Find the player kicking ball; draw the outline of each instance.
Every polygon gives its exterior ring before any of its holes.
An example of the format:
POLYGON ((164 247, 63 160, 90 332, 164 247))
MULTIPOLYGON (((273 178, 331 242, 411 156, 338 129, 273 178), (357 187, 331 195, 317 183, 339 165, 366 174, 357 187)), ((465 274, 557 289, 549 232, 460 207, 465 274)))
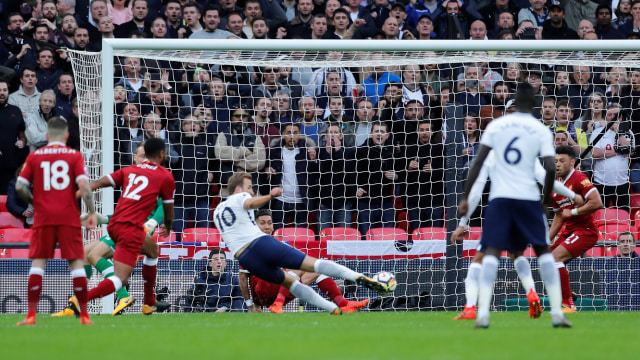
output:
POLYGON ((83 266, 83 252, 79 202, 75 199, 77 190, 85 203, 90 214, 85 226, 89 229, 95 228, 97 217, 95 212, 93 198, 81 153, 64 145, 69 137, 67 121, 59 117, 53 117, 48 122, 47 138, 49 143, 44 147, 36 150, 29 154, 16 182, 16 191, 25 201, 34 206, 34 217, 33 230, 29 250, 29 257, 32 261, 28 282, 28 312, 26 318, 16 325, 36 325, 36 311, 42 289, 42 282, 48 258, 53 258, 56 242, 60 245, 61 257, 68 260, 73 280, 73 288, 78 298, 78 307, 81 325, 93 324, 87 311, 87 280, 83 266), (34 190, 29 190, 32 184, 34 190))
POLYGON ((547 225, 543 205, 550 204, 555 174, 555 152, 551 131, 531 114, 535 105, 534 89, 528 83, 519 83, 515 96, 516 112, 501 117, 491 122, 483 134, 475 161, 469 171, 469 176, 465 185, 462 207, 459 212, 466 213, 464 202, 468 200, 470 192, 490 151, 495 151, 495 164, 489 169, 492 182, 481 242, 485 252, 479 279, 478 302, 478 313, 474 328, 488 328, 493 290, 502 249, 516 254, 525 250, 530 244, 534 249, 540 265, 540 272, 550 301, 552 323, 553 327, 572 327, 562 311, 562 300, 558 270, 556 270, 554 256, 550 253, 547 225), (535 173, 535 164, 538 160, 538 156, 542 156, 542 163, 546 172, 544 181, 542 203, 535 173))
POLYGON ((296 249, 280 242, 271 236, 263 233, 257 225, 254 216, 254 210, 266 204, 272 199, 282 194, 282 188, 273 188, 269 195, 259 196, 254 197, 251 175, 244 173, 236 173, 228 180, 228 189, 233 189, 232 195, 218 205, 214 213, 214 220, 223 239, 234 257, 239 260, 240 265, 246 270, 263 280, 284 286, 296 297, 306 302, 326 310, 331 314, 338 315, 342 314, 342 310, 336 304, 326 300, 316 293, 308 286, 303 284, 291 274, 284 272, 282 268, 301 270, 307 272, 312 272, 353 281, 380 294, 385 294, 385 287, 380 283, 348 268, 330 261, 318 259, 308 256, 296 249))
MULTIPOLYGON (((85 257, 84 262, 84 267, 88 280, 92 275, 92 265, 102 274, 105 279, 114 275, 114 267, 112 259, 115 251, 116 245, 109 235, 105 235, 98 240, 85 245, 84 248, 85 257)), ((159 198, 151 215, 144 224, 146 234, 141 252, 144 256, 143 263, 149 266, 156 266, 159 254, 159 248, 152 236, 159 222, 163 220, 164 215, 162 202, 159 198)), ((126 288, 122 287, 116 293, 119 299, 118 304, 112 314, 113 316, 118 315, 123 313, 125 309, 135 304, 136 299, 130 295, 126 288)), ((139 165, 145 161, 144 142, 140 142, 137 147, 134 157, 134 162, 139 165)), ((55 317, 78 315, 68 306, 60 312, 51 315, 55 317)), ((156 312, 162 312, 168 309, 171 304, 164 302, 156 302, 156 312)), ((98 224, 108 224, 110 217, 98 213, 98 224)), ((82 222, 86 221, 87 215, 80 217, 82 222)), ((70 301, 76 301, 72 297, 70 301)), ((147 311, 147 315, 151 314, 147 311)))
MULTIPOLYGON (((479 203, 491 169, 495 161, 495 152, 491 151, 488 155, 477 179, 471 189, 467 202, 461 205, 461 210, 468 209, 465 214, 461 217, 458 228, 453 233, 451 239, 453 243, 462 241, 467 229, 469 219, 479 203)), ((484 255, 484 250, 480 244, 469 267, 465 281, 465 289, 466 303, 464 309, 454 320, 476 320, 476 307, 478 292, 478 282, 484 255)), ((523 256, 523 252, 509 254, 527 296, 529 307, 529 314, 531 318, 540 318, 542 311, 540 300, 535 288, 529 261, 523 256)), ((552 191, 565 197, 578 206, 582 205, 584 201, 581 195, 564 186, 562 182, 556 180, 552 191)), ((538 183, 543 186, 546 173, 539 160, 535 165, 535 175, 538 183)))
MULTIPOLYGON (((242 292, 249 312, 261 312, 260 307, 267 306, 272 313, 282 313, 284 305, 295 298, 290 291, 278 284, 271 283, 252 275, 245 270, 241 268, 239 279, 242 292), (249 284, 251 284, 251 292, 249 289, 249 284)), ((344 312, 353 312, 361 310, 369 303, 369 298, 362 301, 347 301, 333 279, 325 275, 320 275, 313 272, 305 272, 298 270, 288 270, 288 272, 304 284, 308 285, 315 281, 320 289, 344 312)), ((272 235, 274 230, 271 212, 267 209, 260 209, 255 212, 257 224, 261 231, 268 235, 272 235)))

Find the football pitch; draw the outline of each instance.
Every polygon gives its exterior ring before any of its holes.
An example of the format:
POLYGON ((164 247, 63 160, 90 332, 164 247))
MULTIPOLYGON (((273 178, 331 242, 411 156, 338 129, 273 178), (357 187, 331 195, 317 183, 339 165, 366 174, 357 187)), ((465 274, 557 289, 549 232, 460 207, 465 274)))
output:
POLYGON ((248 314, 240 313, 155 314, 150 316, 131 314, 115 317, 107 315, 93 315, 94 326, 80 326, 76 317, 54 318, 47 315, 38 315, 36 327, 19 327, 15 325, 24 315, 0 315, 0 347, 3 359, 114 359, 173 359, 177 360, 208 359, 462 359, 597 359, 604 360, 637 358, 640 312, 583 312, 567 315, 575 327, 571 329, 553 329, 548 311, 539 320, 529 319, 526 312, 492 313, 491 328, 474 330, 472 321, 453 321, 454 312, 363 312, 333 316, 323 313, 248 314))

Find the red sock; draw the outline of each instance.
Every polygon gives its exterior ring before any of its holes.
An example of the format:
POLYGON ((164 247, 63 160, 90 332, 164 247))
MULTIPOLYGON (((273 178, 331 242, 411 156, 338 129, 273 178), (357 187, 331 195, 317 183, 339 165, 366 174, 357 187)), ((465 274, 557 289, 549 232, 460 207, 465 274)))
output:
POLYGON ((155 283, 156 283, 157 267, 156 265, 151 266, 149 265, 143 265, 142 270, 142 274, 144 282, 144 304, 151 306, 155 306, 156 302, 154 291, 155 283))
POLYGON ((327 278, 317 283, 319 289, 325 293, 328 297, 332 299, 334 303, 340 307, 347 306, 348 302, 343 296, 343 295, 337 286, 334 280, 330 278, 327 278))
POLYGON ((280 287, 280 289, 274 303, 279 303, 280 305, 284 305, 285 302, 287 297, 290 293, 289 290, 284 287, 280 287))
POLYGON ((566 267, 561 267, 560 269, 559 267, 560 283, 561 283, 562 295, 563 303, 566 303, 573 304, 571 291, 569 275, 567 270, 566 267))
POLYGON ((87 294, 88 296, 87 287, 87 280, 86 276, 77 277, 73 278, 73 285, 74 293, 78 301, 80 307, 80 311, 81 315, 87 314, 87 294))
POLYGON ((114 284, 111 280, 107 279, 101 281, 97 286, 89 291, 88 292, 86 301, 88 302, 92 300, 97 298, 101 298, 116 291, 114 284))
POLYGON ((28 281, 28 317, 36 315, 38 303, 42 288, 42 275, 36 274, 30 274, 28 281))

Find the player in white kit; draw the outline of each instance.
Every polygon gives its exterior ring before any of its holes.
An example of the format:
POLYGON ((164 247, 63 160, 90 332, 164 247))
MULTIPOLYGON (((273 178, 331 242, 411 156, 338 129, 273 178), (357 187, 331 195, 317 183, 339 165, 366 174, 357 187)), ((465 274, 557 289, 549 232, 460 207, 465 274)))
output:
POLYGON ((263 233, 255 222, 254 209, 261 207, 274 198, 282 194, 282 188, 273 188, 269 195, 253 197, 251 174, 243 173, 236 173, 228 180, 228 189, 232 190, 232 195, 218 205, 214 213, 214 221, 221 234, 222 238, 234 257, 238 259, 242 267, 261 279, 284 286, 295 296, 304 301, 324 309, 333 314, 342 314, 341 310, 335 303, 325 300, 311 288, 303 284, 291 274, 284 272, 281 268, 296 269, 323 274, 328 276, 350 280, 369 288, 376 292, 381 294, 385 293, 384 286, 378 282, 348 268, 330 261, 317 259, 309 256, 292 247, 282 243, 271 236, 263 233))
MULTIPOLYGON (((535 163, 540 155, 546 172, 543 190, 543 204, 550 204, 552 189, 555 177, 555 151, 553 147, 553 138, 549 129, 531 115, 535 102, 534 92, 530 84, 520 83, 515 96, 516 112, 492 121, 487 127, 481 139, 476 159, 470 169, 461 205, 465 205, 472 187, 490 151, 494 151, 495 162, 491 172, 492 180, 488 206, 486 212, 481 244, 485 250, 479 282, 478 311, 475 328, 489 328, 489 312, 501 251, 506 250, 513 254, 525 250, 528 245, 532 245, 538 257, 541 275, 551 304, 552 326, 557 327, 571 327, 571 323, 564 317, 561 306, 562 301, 559 277, 554 258, 550 252, 546 217, 540 199, 540 194, 535 175, 535 163)), ((461 209, 460 213, 465 213, 467 209, 461 209)))

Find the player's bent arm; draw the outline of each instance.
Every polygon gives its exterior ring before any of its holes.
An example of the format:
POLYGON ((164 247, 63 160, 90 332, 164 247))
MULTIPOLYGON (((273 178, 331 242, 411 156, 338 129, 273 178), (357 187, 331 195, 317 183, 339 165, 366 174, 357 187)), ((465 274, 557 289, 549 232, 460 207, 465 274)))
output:
POLYGON ((585 204, 572 210, 572 214, 573 216, 589 214, 593 213, 599 209, 603 208, 603 204, 599 193, 597 189, 594 188, 588 192, 585 200, 585 204))
POLYGON ((617 153, 613 150, 607 150, 595 147, 592 150, 592 158, 595 160, 600 160, 610 158, 617 155, 617 153))
POLYGON ((282 189, 278 187, 272 189, 269 195, 258 196, 250 198, 244 201, 243 206, 244 209, 247 210, 259 208, 266 204, 271 200, 281 195, 282 195, 282 189))
POLYGON ((550 240, 553 240, 561 228, 564 223, 564 219, 561 215, 561 211, 558 211, 554 217, 550 228, 549 231, 549 236, 550 240))
POLYGON ((491 149, 490 147, 483 144, 480 144, 476 158, 471 166, 465 187, 463 197, 463 199, 468 199, 469 194, 473 185, 478 178, 483 165, 491 149))
POLYGON ((16 191, 20 197, 28 203, 31 204, 33 203, 33 195, 29 188, 29 184, 18 179, 16 182, 16 191))
POLYGON ((100 188, 108 187, 112 187, 114 186, 111 181, 109 177, 105 176, 103 176, 97 180, 90 183, 90 186, 92 191, 100 188))
POLYGON ((552 194, 554 181, 556 176, 555 169, 555 160, 553 156, 545 156, 542 160, 542 164, 546 172, 546 176, 545 177, 543 187, 543 203, 549 205, 547 204, 551 204, 551 196, 552 194))

